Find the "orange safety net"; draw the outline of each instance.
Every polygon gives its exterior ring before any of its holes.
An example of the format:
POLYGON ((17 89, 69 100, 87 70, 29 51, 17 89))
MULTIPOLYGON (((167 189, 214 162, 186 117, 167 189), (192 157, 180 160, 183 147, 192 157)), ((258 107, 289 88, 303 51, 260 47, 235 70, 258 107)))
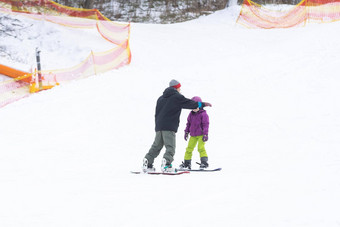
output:
POLYGON ((277 28, 286 28, 304 26, 309 22, 332 22, 340 20, 340 0, 303 0, 297 5, 288 10, 276 10, 264 8, 263 6, 249 0, 244 0, 240 14, 236 22, 250 28, 262 28, 266 29, 277 28))
POLYGON ((0 7, 1 11, 24 13, 36 19, 40 20, 44 20, 66 26, 81 28, 88 28, 97 27, 99 33, 106 39, 118 45, 123 42, 128 38, 129 28, 130 30, 130 24, 115 23, 111 21, 100 13, 97 9, 81 9, 70 7, 64 6, 52 1, 46 0, 0 0, 0 7), (84 19, 92 19, 90 20, 82 20, 84 19))
POLYGON ((73 67, 65 69, 55 70, 43 70, 40 72, 24 73, 26 72, 14 73, 18 71, 7 66, 0 65, 0 74, 8 75, 16 79, 7 81, 0 83, 0 108, 14 101, 27 96, 31 93, 50 88, 62 82, 82 78, 89 76, 106 72, 110 70, 119 68, 131 62, 131 53, 129 45, 130 31, 130 24, 122 23, 116 23, 111 21, 105 17, 96 9, 81 9, 64 6, 49 0, 0 0, 0 13, 20 14, 38 20, 44 20, 64 26, 83 29, 90 28, 96 28, 103 38, 109 42, 113 43, 116 47, 107 51, 98 53, 92 52, 89 55, 84 61, 73 67), (41 75, 41 80, 38 82, 38 74, 41 75))
POLYGON ((29 75, 24 75, 19 77, 12 80, 8 80, 0 83, 0 108, 15 101, 19 100, 30 95, 29 91, 29 87, 30 83, 25 81, 31 78, 31 74, 27 74, 29 75))
MULTIPOLYGON (((48 88, 52 87, 56 84, 77 79, 84 78, 89 76, 98 74, 106 72, 113 69, 119 68, 125 65, 130 63, 128 41, 127 39, 126 42, 121 44, 117 47, 112 49, 105 52, 91 52, 89 56, 85 60, 79 64, 71 68, 58 70, 43 70, 40 72, 43 82, 43 87, 48 88)), ((41 90, 39 86, 37 73, 33 73, 30 86, 30 91, 35 92, 41 90)))

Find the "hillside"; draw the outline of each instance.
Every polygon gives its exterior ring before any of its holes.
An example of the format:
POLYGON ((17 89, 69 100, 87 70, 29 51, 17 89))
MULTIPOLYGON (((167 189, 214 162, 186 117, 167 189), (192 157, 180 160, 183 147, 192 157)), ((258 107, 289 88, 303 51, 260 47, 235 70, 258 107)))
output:
MULTIPOLYGON (((176 226, 291 227, 339 227, 340 192, 340 112, 339 95, 340 23, 314 24, 302 28, 262 30, 258 29, 246 29, 234 24, 240 8, 232 7, 189 22, 168 25, 133 23, 131 33, 132 61, 130 65, 114 71, 61 85, 53 89, 38 93, 0 109, 0 136, 1 140, 0 159, 0 226, 25 227, 68 226, 72 227, 101 226, 155 226, 172 227, 176 226), (172 78, 182 83, 182 94, 187 97, 199 96, 212 104, 213 108, 206 108, 210 118, 209 140, 206 145, 210 165, 224 168, 220 173, 193 173, 177 176, 132 175, 129 170, 138 170, 154 138, 154 114, 156 101, 172 78)), ((44 23, 44 31, 56 31, 43 33, 39 38, 45 47, 43 64, 66 63, 81 58, 85 47, 100 47, 108 44, 99 38, 93 43, 94 36, 67 29, 44 23), (68 48, 70 37, 79 37, 75 46, 68 48)), ((178 166, 183 159, 187 142, 183 139, 186 120, 190 110, 183 110, 177 140, 177 148, 174 165, 178 166)), ((16 54, 25 51, 24 43, 30 41, 23 38, 23 45, 12 46, 11 59, 1 56, 1 61, 15 64, 16 54)), ((13 39, 9 37, 1 41, 9 46, 13 39)), ((198 161, 198 152, 194 151, 193 161, 198 161)), ((28 29, 22 37, 31 37, 28 29)), ((30 21, 33 29, 39 22, 30 21)), ((160 156, 155 164, 160 167, 160 156)))

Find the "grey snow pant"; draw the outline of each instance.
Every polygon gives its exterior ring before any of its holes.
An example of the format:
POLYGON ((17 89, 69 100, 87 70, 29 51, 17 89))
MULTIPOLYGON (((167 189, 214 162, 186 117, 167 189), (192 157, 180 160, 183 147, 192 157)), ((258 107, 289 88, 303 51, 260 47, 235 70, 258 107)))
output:
POLYGON ((160 153, 160 152, 164 145, 166 149, 164 156, 162 157, 167 160, 167 164, 171 164, 174 159, 175 152, 176 146, 176 133, 172 131, 158 131, 157 130, 155 139, 149 151, 145 156, 145 157, 148 161, 148 165, 152 165, 154 161, 154 160, 160 153))

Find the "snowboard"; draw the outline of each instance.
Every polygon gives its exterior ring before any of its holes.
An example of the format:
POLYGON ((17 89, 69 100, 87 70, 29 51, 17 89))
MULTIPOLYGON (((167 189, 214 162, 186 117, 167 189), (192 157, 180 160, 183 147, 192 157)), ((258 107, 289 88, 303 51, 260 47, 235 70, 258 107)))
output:
POLYGON ((133 174, 143 174, 158 175, 179 175, 187 173, 191 173, 188 171, 184 171, 170 172, 154 171, 147 172, 137 171, 129 171, 133 174))
POLYGON ((184 170, 178 169, 178 171, 182 171, 197 172, 211 172, 220 171, 223 169, 221 168, 216 168, 212 169, 189 169, 191 170, 187 169, 189 170, 184 170))

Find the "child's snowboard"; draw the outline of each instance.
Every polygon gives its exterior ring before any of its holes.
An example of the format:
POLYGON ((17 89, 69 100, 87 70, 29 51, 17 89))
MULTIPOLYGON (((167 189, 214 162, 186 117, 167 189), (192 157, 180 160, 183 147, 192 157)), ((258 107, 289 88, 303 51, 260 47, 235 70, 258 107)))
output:
MULTIPOLYGON (((220 171, 223 169, 221 168, 216 168, 214 169, 194 169, 186 170, 184 171, 197 172, 211 172, 220 171)), ((178 171, 182 171, 184 170, 180 170, 178 171)))

